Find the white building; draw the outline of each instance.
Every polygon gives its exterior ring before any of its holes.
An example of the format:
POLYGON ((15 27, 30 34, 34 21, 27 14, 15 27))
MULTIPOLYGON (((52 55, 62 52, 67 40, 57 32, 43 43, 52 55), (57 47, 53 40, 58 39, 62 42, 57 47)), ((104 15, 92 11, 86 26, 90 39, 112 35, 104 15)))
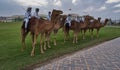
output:
POLYGON ((0 22, 12 22, 14 19, 11 17, 0 17, 0 22))

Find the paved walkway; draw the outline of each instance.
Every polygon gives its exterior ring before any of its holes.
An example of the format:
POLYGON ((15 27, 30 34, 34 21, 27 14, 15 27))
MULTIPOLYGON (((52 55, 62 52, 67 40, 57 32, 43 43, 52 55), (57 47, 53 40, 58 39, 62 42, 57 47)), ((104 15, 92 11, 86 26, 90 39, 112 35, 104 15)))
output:
POLYGON ((102 44, 98 45, 86 50, 84 50, 77 52, 76 53, 69 56, 67 56, 64 58, 57 60, 54 61, 48 64, 38 68, 34 69, 35 70, 120 70, 120 36, 119 38, 106 42, 102 44))

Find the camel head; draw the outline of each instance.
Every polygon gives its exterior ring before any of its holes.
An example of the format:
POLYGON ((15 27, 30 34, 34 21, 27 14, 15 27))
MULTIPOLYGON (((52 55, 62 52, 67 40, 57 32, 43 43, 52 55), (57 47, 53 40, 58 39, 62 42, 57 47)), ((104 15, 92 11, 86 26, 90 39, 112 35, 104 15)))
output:
POLYGON ((110 19, 106 18, 103 25, 102 26, 104 27, 106 25, 109 20, 110 19))
POLYGON ((87 16, 89 20, 91 20, 95 18, 92 16, 88 16, 90 15, 87 16))
POLYGON ((86 15, 84 16, 85 20, 89 21, 94 19, 94 17, 89 15, 86 15))
POLYGON ((63 14, 63 11, 59 10, 53 9, 52 14, 58 15, 63 14))
POLYGON ((98 17, 98 21, 100 22, 101 21, 101 17, 98 17))
POLYGON ((60 10, 53 9, 51 17, 51 20, 54 21, 54 19, 57 19, 55 18, 64 12, 60 10))
POLYGON ((107 17, 105 20, 105 22, 106 24, 109 20, 107 17))

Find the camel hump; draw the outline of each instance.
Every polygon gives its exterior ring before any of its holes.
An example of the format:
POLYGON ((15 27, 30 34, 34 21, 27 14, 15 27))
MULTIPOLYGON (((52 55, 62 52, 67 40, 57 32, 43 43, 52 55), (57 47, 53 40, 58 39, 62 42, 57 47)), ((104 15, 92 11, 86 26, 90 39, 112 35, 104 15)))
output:
POLYGON ((51 21, 46 19, 40 18, 39 21, 40 24, 50 24, 51 22, 51 21))

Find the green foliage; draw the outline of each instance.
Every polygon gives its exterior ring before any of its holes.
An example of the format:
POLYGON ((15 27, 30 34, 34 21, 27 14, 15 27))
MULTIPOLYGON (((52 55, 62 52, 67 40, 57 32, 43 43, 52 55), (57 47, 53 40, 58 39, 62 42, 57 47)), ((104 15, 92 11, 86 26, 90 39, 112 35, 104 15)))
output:
POLYGON ((22 21, 23 21, 23 18, 17 17, 19 18, 15 18, 14 20, 15 22, 22 21))
MULTIPOLYGON (((0 70, 17 70, 22 69, 28 65, 29 65, 40 62, 52 59, 53 58, 58 57, 64 55, 68 53, 71 53, 77 51, 86 47, 91 47, 89 46, 95 45, 104 41, 112 39, 120 36, 120 29, 118 28, 109 28, 111 27, 102 28, 100 31, 99 38, 94 37, 93 39, 90 38, 90 34, 91 33, 87 32, 85 41, 84 39, 83 41, 80 33, 79 35, 79 43, 77 44, 72 44, 72 39, 73 35, 71 30, 70 34, 70 40, 65 43, 63 42, 64 38, 62 30, 59 31, 57 35, 57 46, 54 46, 53 44, 53 40, 54 36, 52 33, 51 38, 51 46, 52 48, 46 50, 44 54, 41 54, 40 52, 39 41, 40 43, 40 38, 38 38, 37 44, 35 50, 35 56, 33 57, 30 56, 31 50, 32 49, 31 44, 32 46, 31 38, 30 34, 28 35, 26 39, 26 43, 27 47, 24 52, 21 52, 21 38, 20 33, 21 23, 23 22, 14 22, 10 23, 0 23, 0 70)), ((96 31, 94 34, 95 35, 96 31)))

